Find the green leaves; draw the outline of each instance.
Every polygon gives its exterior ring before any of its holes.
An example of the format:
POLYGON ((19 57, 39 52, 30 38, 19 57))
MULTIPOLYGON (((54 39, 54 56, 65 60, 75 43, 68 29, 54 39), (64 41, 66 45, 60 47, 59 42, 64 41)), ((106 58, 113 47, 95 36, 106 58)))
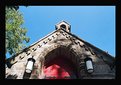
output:
POLYGON ((13 55, 19 52, 24 48, 27 46, 25 44, 29 42, 30 38, 26 36, 27 30, 24 26, 23 28, 22 26, 24 22, 22 14, 18 11, 19 10, 13 9, 16 7, 11 8, 13 7, 6 7, 5 11, 6 10, 5 20, 6 18, 6 54, 7 52, 11 54, 9 55, 13 55))

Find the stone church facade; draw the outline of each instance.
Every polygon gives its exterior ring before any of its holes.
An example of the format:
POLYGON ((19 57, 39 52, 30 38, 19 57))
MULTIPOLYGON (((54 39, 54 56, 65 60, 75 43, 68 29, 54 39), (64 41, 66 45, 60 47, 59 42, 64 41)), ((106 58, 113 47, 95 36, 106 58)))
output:
POLYGON ((115 58, 106 52, 102 50, 83 40, 75 35, 71 33, 71 27, 67 22, 63 21, 55 25, 56 30, 46 36, 33 44, 30 46, 22 50, 23 51, 11 57, 6 60, 6 65, 5 70, 6 68, 5 77, 7 79, 115 79, 115 58))

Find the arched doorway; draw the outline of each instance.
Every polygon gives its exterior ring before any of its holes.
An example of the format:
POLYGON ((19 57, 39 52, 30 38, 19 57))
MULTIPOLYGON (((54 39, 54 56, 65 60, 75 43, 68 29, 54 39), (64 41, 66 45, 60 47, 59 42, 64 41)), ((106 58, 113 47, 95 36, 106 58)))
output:
POLYGON ((77 78, 75 68, 73 65, 73 63, 64 57, 60 56, 55 58, 49 62, 45 64, 44 69, 45 79, 76 79, 77 78))

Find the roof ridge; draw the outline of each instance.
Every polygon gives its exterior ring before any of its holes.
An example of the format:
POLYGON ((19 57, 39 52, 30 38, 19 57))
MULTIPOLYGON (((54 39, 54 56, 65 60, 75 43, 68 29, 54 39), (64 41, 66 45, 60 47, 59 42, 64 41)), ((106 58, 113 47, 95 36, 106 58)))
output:
POLYGON ((115 58, 113 56, 107 53, 103 50, 99 48, 88 42, 82 39, 74 34, 73 34, 62 29, 62 30, 71 35, 85 43, 92 47, 93 47, 98 50, 109 56, 112 56, 110 57, 115 58))

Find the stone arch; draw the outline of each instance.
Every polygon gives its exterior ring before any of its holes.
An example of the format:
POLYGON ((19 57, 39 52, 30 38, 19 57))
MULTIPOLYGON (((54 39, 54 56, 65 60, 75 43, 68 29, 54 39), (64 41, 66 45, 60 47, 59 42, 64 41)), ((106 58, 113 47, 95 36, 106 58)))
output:
POLYGON ((59 48, 57 48, 49 52, 45 57, 45 62, 44 62, 44 66, 47 66, 52 61, 56 59, 57 60, 60 59, 60 60, 63 59, 63 64, 65 59, 66 60, 65 65, 67 63, 69 64, 69 62, 72 68, 73 68, 73 70, 76 76, 76 77, 79 77, 79 75, 77 74, 78 73, 78 68, 77 67, 78 67, 78 64, 79 62, 77 61, 78 60, 77 57, 76 58, 74 53, 70 52, 69 50, 67 50, 67 48, 64 48, 64 47, 59 47, 59 48), (76 67, 77 66, 77 67, 76 67))
MULTIPOLYGON (((36 78, 40 78, 38 79, 42 78, 42 79, 45 77, 42 77, 43 71, 44 66, 43 68, 43 66, 50 62, 52 62, 50 61, 54 59, 54 58, 62 56, 69 60, 72 64, 72 65, 74 68, 75 66, 74 71, 77 71, 75 72, 77 77, 77 78, 81 78, 81 72, 82 68, 83 70, 85 69, 80 67, 80 63, 82 63, 80 59, 81 55, 77 55, 76 53, 76 49, 75 51, 71 46, 62 45, 55 47, 55 48, 48 51, 46 55, 42 57, 43 56, 38 57, 39 59, 40 60, 36 62, 41 63, 41 65, 37 66, 37 69, 35 66, 37 65, 34 66, 36 69, 36 71, 41 69, 42 70, 37 72, 39 72, 38 75, 39 77, 36 76, 36 78)), ((33 76, 30 77, 33 78, 33 76)), ((48 48, 49 50, 49 47, 48 48)))

